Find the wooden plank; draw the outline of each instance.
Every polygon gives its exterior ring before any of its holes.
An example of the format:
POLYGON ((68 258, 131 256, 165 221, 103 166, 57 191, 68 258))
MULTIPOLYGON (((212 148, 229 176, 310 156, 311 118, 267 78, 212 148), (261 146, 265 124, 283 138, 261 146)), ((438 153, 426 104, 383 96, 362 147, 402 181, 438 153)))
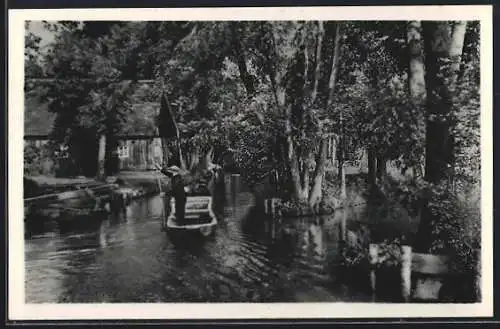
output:
MULTIPOLYGON (((62 201, 81 197, 83 196, 87 196, 88 194, 85 189, 80 189, 76 190, 66 191, 59 193, 55 193, 38 196, 24 199, 24 204, 27 205, 31 203, 38 202, 62 201)), ((96 192, 101 191, 108 188, 110 190, 115 188, 118 186, 115 184, 104 184, 89 188, 92 192, 96 192)))
POLYGON ((449 260, 448 256, 417 253, 413 253, 412 260, 412 271, 417 273, 434 275, 447 274, 449 270, 448 265, 449 260))
POLYGON ((53 187, 62 187, 74 185, 81 185, 102 184, 90 178, 60 178, 45 176, 28 176, 26 180, 32 181, 37 184, 40 188, 53 187))
POLYGON ((60 193, 59 193, 57 198, 59 201, 77 198, 82 197, 87 195, 88 194, 84 191, 86 190, 75 190, 71 191, 67 191, 60 193))

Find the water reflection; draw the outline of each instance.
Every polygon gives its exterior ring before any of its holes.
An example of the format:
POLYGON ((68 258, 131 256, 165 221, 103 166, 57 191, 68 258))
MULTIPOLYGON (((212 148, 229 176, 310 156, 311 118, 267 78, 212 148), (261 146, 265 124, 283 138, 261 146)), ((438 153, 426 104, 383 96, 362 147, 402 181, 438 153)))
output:
POLYGON ((281 222, 266 219, 253 208, 254 200, 250 193, 241 193, 223 209, 215 239, 200 244, 186 240, 188 246, 198 246, 190 248, 176 246, 160 229, 160 219, 164 212, 163 199, 159 196, 133 202, 124 213, 113 214, 97 227, 89 230, 62 233, 49 228, 50 235, 37 233, 26 239, 26 292, 27 302, 268 302, 369 300, 369 296, 347 289, 337 282, 333 264, 337 261, 339 224, 342 217, 338 214, 324 217, 288 219, 281 222))

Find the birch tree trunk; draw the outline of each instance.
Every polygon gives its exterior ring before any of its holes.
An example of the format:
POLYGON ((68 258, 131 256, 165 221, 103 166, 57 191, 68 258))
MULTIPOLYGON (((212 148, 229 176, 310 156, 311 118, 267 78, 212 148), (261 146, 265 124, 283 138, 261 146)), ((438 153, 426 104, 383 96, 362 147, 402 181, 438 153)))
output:
POLYGON ((387 164, 385 158, 382 156, 378 156, 376 162, 377 173, 376 174, 378 181, 379 179, 379 184, 382 183, 385 178, 387 169, 387 164))
MULTIPOLYGON (((319 210, 319 203, 321 202, 323 195, 323 191, 322 187, 326 164, 327 142, 326 140, 327 136, 324 136, 321 132, 319 149, 316 158, 316 167, 314 172, 313 183, 309 197, 309 206, 315 210, 319 210)), ((336 23, 335 30, 335 34, 332 60, 331 61, 331 71, 328 85, 326 107, 326 112, 331 111, 336 83, 339 59, 340 39, 341 34, 340 27, 340 23, 336 23)), ((341 189, 345 187, 345 179, 342 186, 341 184, 341 189)))
POLYGON ((326 164, 327 148, 327 144, 325 138, 322 138, 320 142, 319 149, 316 159, 316 166, 314 174, 313 183, 309 197, 309 205, 315 212, 319 212, 319 205, 322 199, 322 187, 325 169, 326 164))
MULTIPOLYGON (((328 85, 319 87, 321 78, 322 68, 325 62, 324 31, 323 23, 318 21, 316 29, 311 29, 310 23, 297 23, 295 34, 289 40, 300 40, 298 45, 294 44, 295 50, 285 49, 285 58, 291 54, 289 65, 273 62, 272 56, 268 55, 268 67, 272 90, 278 108, 283 111, 284 117, 286 161, 288 168, 293 190, 293 198, 299 203, 313 205, 317 205, 322 198, 322 186, 326 163, 326 143, 324 133, 320 128, 318 134, 320 146, 316 154, 299 142, 299 137, 306 137, 306 120, 310 120, 311 107, 315 102, 320 92, 326 96, 325 110, 330 111, 332 106, 332 101, 338 68, 340 36, 340 25, 335 23, 336 32, 333 38, 329 38, 333 44, 333 53, 331 57, 331 62, 324 66, 332 68, 329 74, 328 85), (307 34, 312 30, 316 33, 315 50, 311 51, 307 47, 310 43, 307 34), (313 162, 313 157, 316 158, 313 177, 310 177, 310 167, 309 163, 313 162), (314 53, 314 66, 310 62, 310 53, 314 53), (309 92, 311 97, 306 97, 309 92)), ((270 44, 275 48, 278 37, 273 31, 274 40, 270 40, 270 44)))
POLYGON ((376 158, 373 150, 372 149, 368 149, 368 183, 370 187, 371 188, 375 187, 376 183, 376 158))
POLYGON ((255 88, 252 76, 249 74, 247 66, 244 51, 240 39, 241 36, 239 30, 240 26, 240 22, 231 22, 230 26, 232 34, 232 42, 234 55, 237 63, 241 79, 249 96, 255 94, 255 88))
POLYGON ((99 139, 98 148, 98 155, 97 176, 97 180, 104 180, 105 176, 105 166, 106 146, 106 136, 105 134, 101 134, 99 139))
POLYGON ((449 56, 451 60, 451 79, 452 89, 456 82, 457 78, 460 68, 464 44, 467 22, 465 21, 458 21, 453 23, 453 28, 451 38, 451 43, 449 52, 449 56))
MULTIPOLYGON (((407 42, 409 50, 408 86, 411 97, 411 101, 420 109, 424 110, 426 96, 425 73, 422 31, 422 25, 420 21, 409 21, 407 27, 407 42)), ((420 169, 425 165, 420 163, 413 168, 414 178, 418 175, 423 175, 423 170, 420 169)))
POLYGON ((407 26, 407 40, 410 58, 409 59, 409 77, 408 79, 410 95, 412 96, 412 101, 419 105, 424 105, 426 95, 425 82, 425 70, 423 58, 423 44, 421 31, 422 27, 420 21, 410 21, 407 26))
POLYGON ((427 97, 426 108, 427 125, 426 132, 426 160, 425 177, 428 182, 437 183, 448 176, 449 168, 452 162, 452 143, 450 131, 450 118, 451 110, 450 97, 445 79, 447 78, 444 73, 448 71, 446 68, 446 63, 449 58, 449 50, 451 45, 451 41, 448 22, 445 21, 441 22, 424 22, 423 27, 426 57, 425 55, 427 97))

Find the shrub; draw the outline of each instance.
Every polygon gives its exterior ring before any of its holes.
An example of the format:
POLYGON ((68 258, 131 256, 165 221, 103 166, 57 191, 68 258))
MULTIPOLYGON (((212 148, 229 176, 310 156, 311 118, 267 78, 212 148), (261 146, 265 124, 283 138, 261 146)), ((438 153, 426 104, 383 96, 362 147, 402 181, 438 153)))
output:
POLYGON ((439 185, 430 186, 430 196, 428 205, 432 214, 439 219, 432 223, 433 229, 432 233, 433 243, 430 251, 436 253, 444 252, 449 253, 453 259, 453 267, 460 272, 476 270, 481 243, 480 237, 481 229, 480 203, 479 192, 480 190, 478 186, 456 186, 452 188, 448 186, 439 185))
MULTIPOLYGON (((380 243, 378 243, 378 250, 376 267, 396 267, 400 266, 401 248, 401 240, 397 238, 393 239, 386 239, 380 243)), ((368 256, 370 240, 364 240, 363 242, 352 246, 345 246, 342 251, 341 264, 348 267, 363 266, 367 266, 369 262, 368 256)))
POLYGON ((49 175, 53 174, 54 168, 54 162, 51 156, 51 147, 48 145, 37 146, 30 143, 24 146, 24 175, 49 175))

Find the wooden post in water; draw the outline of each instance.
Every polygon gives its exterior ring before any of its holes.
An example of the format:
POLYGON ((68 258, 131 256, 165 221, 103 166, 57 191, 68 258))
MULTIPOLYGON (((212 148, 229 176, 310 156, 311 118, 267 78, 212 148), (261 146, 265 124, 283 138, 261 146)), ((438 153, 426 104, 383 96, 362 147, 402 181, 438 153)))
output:
POLYGON ((408 302, 410 298, 411 292, 411 282, 412 260, 412 250, 411 246, 401 246, 401 287, 402 291, 401 291, 404 302, 408 302))
POLYGON ((106 138, 105 134, 101 134, 100 137, 98 147, 98 157, 97 176, 97 180, 104 180, 105 176, 105 170, 104 166, 105 162, 106 146, 106 138))
POLYGON ((276 218, 280 216, 281 215, 279 212, 278 207, 282 199, 278 198, 266 198, 268 199, 264 199, 264 211, 266 215, 270 215, 272 218, 276 218))
POLYGON ((378 262, 378 245, 376 244, 370 244, 369 247, 369 253, 370 275, 370 281, 372 293, 372 301, 375 302, 376 298, 376 266, 378 262))

